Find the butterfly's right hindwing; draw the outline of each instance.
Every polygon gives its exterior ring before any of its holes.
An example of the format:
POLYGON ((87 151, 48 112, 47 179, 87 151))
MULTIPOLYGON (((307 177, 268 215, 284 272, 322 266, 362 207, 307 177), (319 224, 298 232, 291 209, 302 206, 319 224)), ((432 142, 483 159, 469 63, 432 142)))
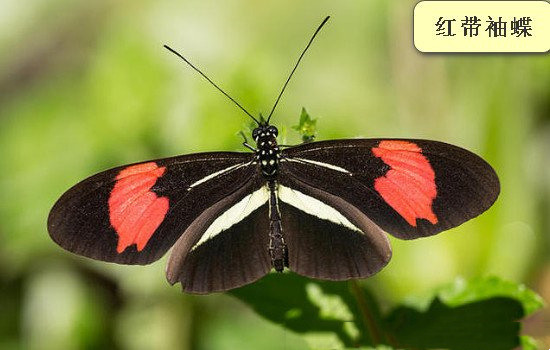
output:
POLYGON ((188 228, 176 243, 170 257, 167 270, 168 281, 172 284, 180 282, 184 291, 192 293, 207 293, 232 289, 252 282, 262 277, 271 270, 271 259, 269 253, 269 219, 267 207, 267 191, 261 177, 259 181, 250 181, 240 189, 207 210, 188 228))

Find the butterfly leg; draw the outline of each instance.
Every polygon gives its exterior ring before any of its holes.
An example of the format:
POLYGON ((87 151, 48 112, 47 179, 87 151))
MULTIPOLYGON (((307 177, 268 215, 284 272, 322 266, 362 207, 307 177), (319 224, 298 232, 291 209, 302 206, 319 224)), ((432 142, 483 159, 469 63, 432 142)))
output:
POLYGON ((243 142, 243 146, 244 146, 254 152, 255 152, 258 150, 246 142, 243 142))
POLYGON ((285 266, 288 266, 288 259, 287 248, 283 236, 281 218, 279 209, 277 193, 276 194, 277 186, 276 180, 269 180, 268 184, 270 192, 269 207, 270 226, 269 239, 270 237, 269 250, 273 266, 277 272, 282 272, 285 266))
POLYGON ((258 151, 257 150, 257 149, 248 143, 248 140, 246 136, 243 131, 240 131, 239 133, 243 138, 243 146, 244 146, 254 152, 258 151))

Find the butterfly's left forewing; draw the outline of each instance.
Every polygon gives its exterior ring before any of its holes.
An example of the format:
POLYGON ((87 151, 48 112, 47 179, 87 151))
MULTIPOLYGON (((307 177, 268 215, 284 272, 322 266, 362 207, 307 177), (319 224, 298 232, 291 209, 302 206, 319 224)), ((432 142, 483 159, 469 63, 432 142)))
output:
MULTIPOLYGON (((256 167, 252 165, 253 155, 248 153, 216 152, 181 156, 156 160, 119 167, 102 172, 84 180, 63 194, 51 210, 48 220, 48 230, 53 240, 65 249, 78 254, 100 260, 126 264, 147 264, 162 257, 201 213, 235 192, 258 177, 256 167)), ((235 202, 241 198, 234 197, 235 202)))
POLYGON ((353 139, 315 142, 286 149, 282 153, 281 169, 282 181, 298 181, 341 198, 359 210, 386 232, 403 239, 410 239, 432 235, 459 225, 487 210, 497 198, 500 188, 498 178, 491 166, 478 156, 461 148, 437 141, 396 139, 353 139))

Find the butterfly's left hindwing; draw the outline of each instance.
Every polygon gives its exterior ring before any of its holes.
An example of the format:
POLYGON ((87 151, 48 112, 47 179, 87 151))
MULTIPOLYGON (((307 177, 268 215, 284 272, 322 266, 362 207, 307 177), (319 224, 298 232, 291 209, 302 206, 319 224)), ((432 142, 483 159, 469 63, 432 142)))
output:
POLYGON ((388 263, 391 257, 391 248, 386 234, 362 212, 343 199, 318 188, 312 187, 294 177, 288 176, 282 176, 278 191, 280 203, 279 207, 282 219, 283 232, 288 249, 288 267, 293 271, 299 274, 310 277, 331 280, 346 280, 352 278, 366 278, 376 273, 388 263))
POLYGON ((128 264, 147 264, 163 256, 199 214, 241 187, 257 174, 256 167, 251 164, 253 155, 247 153, 217 152, 181 156, 155 160, 115 168, 102 172, 84 180, 63 194, 51 210, 48 220, 48 230, 53 240, 65 249, 78 254, 100 260, 128 264))
POLYGON ((432 235, 459 225, 487 210, 497 198, 500 190, 498 178, 491 166, 478 156, 461 148, 437 141, 396 139, 354 139, 314 142, 283 150, 280 168, 282 176, 295 179, 343 199, 361 211, 385 231, 402 239, 410 239, 432 235))

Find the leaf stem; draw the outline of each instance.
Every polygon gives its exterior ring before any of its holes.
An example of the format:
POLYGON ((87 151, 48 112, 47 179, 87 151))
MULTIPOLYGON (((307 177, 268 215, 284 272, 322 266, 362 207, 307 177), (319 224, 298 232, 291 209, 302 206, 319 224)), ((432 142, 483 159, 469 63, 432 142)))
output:
POLYGON ((365 325, 372 341, 375 346, 382 343, 383 336, 381 331, 377 324, 375 315, 371 311, 367 301, 364 296, 363 292, 356 280, 349 280, 352 292, 355 297, 365 325))

